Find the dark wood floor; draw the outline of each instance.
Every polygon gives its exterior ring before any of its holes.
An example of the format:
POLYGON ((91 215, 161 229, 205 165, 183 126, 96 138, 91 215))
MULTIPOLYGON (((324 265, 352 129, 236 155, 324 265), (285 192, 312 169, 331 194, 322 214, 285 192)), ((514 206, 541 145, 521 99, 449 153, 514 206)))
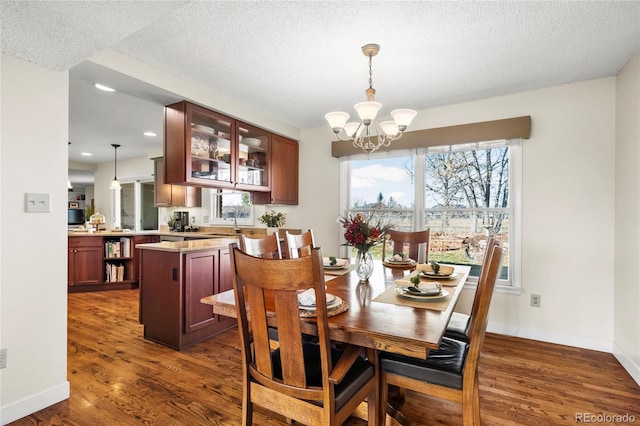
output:
MULTIPOLYGON (((121 290, 101 293, 75 293, 69 295, 68 350, 68 376, 71 386, 71 398, 11 424, 13 425, 240 425, 241 390, 238 336, 234 329, 180 352, 142 339, 142 326, 138 323, 137 290, 121 290)), ((635 416, 635 423, 640 425, 640 388, 610 354, 491 334, 487 337, 480 365, 480 388, 483 425, 564 425, 580 423, 575 418, 581 413, 635 416)), ((461 411, 458 405, 410 393, 402 410, 413 425, 461 425, 461 411)), ((261 409, 256 420, 257 425, 286 425, 282 418, 261 409)), ((363 425, 367 422, 352 416, 347 425, 363 425)), ((387 425, 396 425, 395 420, 388 418, 387 425)))

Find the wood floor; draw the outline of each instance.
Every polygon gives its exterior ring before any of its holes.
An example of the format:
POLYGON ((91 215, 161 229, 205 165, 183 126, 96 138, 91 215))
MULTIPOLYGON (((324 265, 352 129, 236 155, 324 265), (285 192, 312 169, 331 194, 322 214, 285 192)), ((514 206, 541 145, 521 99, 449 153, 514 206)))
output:
MULTIPOLYGON (((241 408, 240 356, 237 330, 233 329, 180 352, 142 339, 142 327, 138 322, 138 290, 121 290, 110 292, 69 294, 68 335, 68 379, 71 385, 71 398, 17 421, 11 425, 236 425, 240 424, 241 408)), ((579 423, 576 415, 634 415, 636 424, 640 424, 640 388, 610 354, 491 334, 487 336, 480 364, 480 388, 483 425, 566 425, 579 423)), ((402 410, 412 425, 461 425, 460 406, 409 392, 402 410)), ((260 409, 255 424, 260 425, 284 425, 284 419, 260 409)), ((353 416, 346 425, 363 425, 367 422, 353 416)), ((397 425, 396 421, 388 417, 387 425, 397 425)))

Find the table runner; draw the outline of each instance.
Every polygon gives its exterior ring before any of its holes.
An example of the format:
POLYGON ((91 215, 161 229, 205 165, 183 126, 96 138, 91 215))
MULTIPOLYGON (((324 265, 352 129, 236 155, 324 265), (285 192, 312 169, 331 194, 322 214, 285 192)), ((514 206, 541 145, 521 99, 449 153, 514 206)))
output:
POLYGON ((355 265, 351 264, 350 264, 343 267, 345 268, 339 269, 324 269, 324 274, 327 275, 337 276, 344 275, 349 273, 353 270, 355 269, 355 265))
POLYGON ((396 291, 397 285, 389 288, 372 300, 375 302, 392 304, 396 305, 442 311, 446 310, 450 303, 452 298, 453 290, 449 291, 449 295, 442 299, 435 301, 431 301, 402 297, 396 291))

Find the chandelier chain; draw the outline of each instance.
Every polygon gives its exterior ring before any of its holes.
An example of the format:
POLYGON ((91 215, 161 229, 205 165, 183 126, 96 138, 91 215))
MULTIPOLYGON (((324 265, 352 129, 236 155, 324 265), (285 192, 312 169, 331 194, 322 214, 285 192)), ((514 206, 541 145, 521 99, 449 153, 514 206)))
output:
POLYGON ((369 88, 372 89, 372 55, 373 54, 369 53, 369 88))

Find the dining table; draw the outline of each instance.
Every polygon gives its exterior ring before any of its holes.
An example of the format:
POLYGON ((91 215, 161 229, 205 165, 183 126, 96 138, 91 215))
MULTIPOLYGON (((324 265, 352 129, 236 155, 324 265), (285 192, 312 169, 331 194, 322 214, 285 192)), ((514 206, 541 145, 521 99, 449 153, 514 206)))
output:
MULTIPOLYGON (((375 265, 373 273, 367 281, 361 281, 351 266, 345 265, 349 273, 337 273, 333 270, 325 270, 326 292, 336 296, 342 300, 341 308, 333 312, 328 308, 329 336, 331 340, 356 345, 367 349, 369 356, 377 358, 377 351, 386 351, 424 359, 430 350, 438 348, 458 299, 470 272, 470 266, 454 265, 454 273, 447 277, 426 277, 419 268, 397 268, 385 266, 379 261, 375 265), (421 275, 421 286, 432 282, 441 284, 444 297, 433 299, 407 296, 397 288, 413 285, 408 280, 415 275, 421 275)), ((230 290, 202 298, 201 302, 212 306, 214 315, 237 317, 234 290, 230 290)), ((304 334, 317 335, 316 319, 301 309, 301 327, 304 334)))

